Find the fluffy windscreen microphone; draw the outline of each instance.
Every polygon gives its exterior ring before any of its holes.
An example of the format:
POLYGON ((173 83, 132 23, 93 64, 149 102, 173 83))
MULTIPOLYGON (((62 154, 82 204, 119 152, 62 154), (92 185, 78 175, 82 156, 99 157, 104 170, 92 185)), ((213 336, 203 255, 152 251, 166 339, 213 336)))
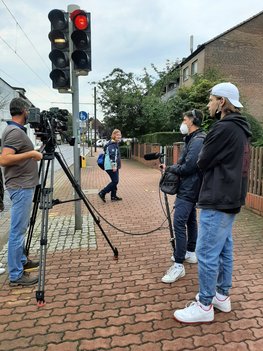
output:
POLYGON ((158 153, 147 153, 149 154, 145 154, 144 157, 145 160, 155 160, 159 158, 164 156, 164 154, 158 153))

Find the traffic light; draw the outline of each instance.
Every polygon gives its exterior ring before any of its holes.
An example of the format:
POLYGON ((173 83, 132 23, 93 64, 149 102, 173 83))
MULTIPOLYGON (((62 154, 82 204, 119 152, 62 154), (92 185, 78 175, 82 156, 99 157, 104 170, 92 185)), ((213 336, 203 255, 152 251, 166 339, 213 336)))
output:
POLYGON ((49 34, 49 39, 51 42, 51 51, 49 57, 52 63, 52 70, 50 74, 54 89, 70 89, 70 70, 69 47, 69 14, 59 9, 55 9, 49 12, 48 17, 51 23, 51 30, 49 34))
POLYGON ((91 28, 90 15, 91 14, 79 9, 74 11, 70 15, 73 24, 73 28, 72 32, 71 37, 73 44, 73 51, 71 56, 73 63, 73 69, 77 75, 87 75, 91 69, 91 28))

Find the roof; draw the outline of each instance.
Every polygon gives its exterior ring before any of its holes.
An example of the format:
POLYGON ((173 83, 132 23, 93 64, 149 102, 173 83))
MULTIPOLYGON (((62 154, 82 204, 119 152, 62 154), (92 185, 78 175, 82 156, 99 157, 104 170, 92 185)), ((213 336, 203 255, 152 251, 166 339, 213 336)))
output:
POLYGON ((253 20, 257 17, 263 14, 263 11, 260 12, 244 21, 235 26, 224 32, 204 43, 200 45, 198 45, 197 49, 177 66, 178 67, 182 66, 184 64, 190 60, 195 56, 201 51, 205 48, 205 46, 216 40, 221 37, 243 25, 253 20))

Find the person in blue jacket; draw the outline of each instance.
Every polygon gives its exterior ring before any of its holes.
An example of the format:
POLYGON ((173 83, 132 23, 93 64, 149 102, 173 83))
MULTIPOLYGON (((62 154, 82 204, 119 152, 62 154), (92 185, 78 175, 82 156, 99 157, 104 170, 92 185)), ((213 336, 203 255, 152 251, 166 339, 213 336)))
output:
POLYGON ((119 143, 122 137, 120 130, 116 129, 112 131, 111 139, 104 148, 105 154, 104 165, 104 169, 108 174, 111 180, 109 184, 98 193, 99 196, 103 202, 107 202, 106 201, 105 197, 107 193, 111 193, 111 201, 119 201, 123 199, 117 195, 117 186, 119 182, 119 170, 121 167, 121 160, 119 147, 119 143))
POLYGON ((171 166, 165 168, 167 172, 171 172, 177 174, 180 178, 179 186, 174 207, 174 219, 173 224, 176 243, 176 247, 172 257, 172 259, 175 263, 171 266, 162 278, 162 283, 172 283, 185 275, 184 261, 190 263, 197 263, 197 258, 195 252, 197 236, 196 202, 197 202, 202 179, 202 175, 197 166, 198 155, 201 150, 206 134, 202 131, 201 126, 203 118, 203 114, 200 110, 194 109, 183 114, 183 121, 180 128, 181 133, 186 135, 184 139, 185 144, 177 163, 171 166))

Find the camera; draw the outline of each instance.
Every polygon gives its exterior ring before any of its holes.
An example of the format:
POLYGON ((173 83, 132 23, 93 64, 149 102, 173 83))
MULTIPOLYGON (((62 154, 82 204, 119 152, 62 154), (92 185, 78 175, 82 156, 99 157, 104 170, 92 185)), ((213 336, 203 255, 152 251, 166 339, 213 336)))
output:
POLYGON ((45 110, 41 112, 39 108, 29 108, 28 122, 31 128, 35 129, 35 135, 40 138, 43 144, 47 144, 55 146, 56 144, 56 134, 64 134, 65 131, 67 131, 67 125, 69 113, 67 109, 60 109, 56 107, 52 108, 48 111, 45 110))

